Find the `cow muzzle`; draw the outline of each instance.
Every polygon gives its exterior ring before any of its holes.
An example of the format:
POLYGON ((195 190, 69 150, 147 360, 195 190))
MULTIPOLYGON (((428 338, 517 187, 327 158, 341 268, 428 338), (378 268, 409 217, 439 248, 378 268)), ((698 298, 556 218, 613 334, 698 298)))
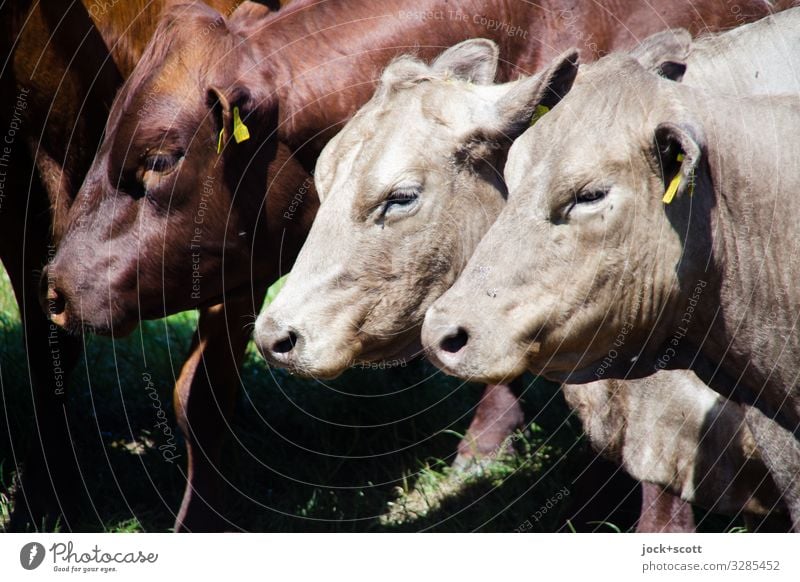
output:
POLYGON ((466 380, 493 383, 500 383, 517 377, 525 371, 526 352, 511 336, 506 330, 492 330, 483 319, 472 314, 460 317, 434 304, 427 312, 421 334, 422 343, 426 354, 433 363, 447 373, 466 380))
POLYGON ((297 325, 281 323, 268 316, 260 316, 256 324, 254 340, 258 349, 269 364, 286 369, 293 373, 310 378, 323 379, 331 379, 338 376, 353 364, 357 346, 347 340, 349 336, 337 337, 328 337, 313 334, 297 325))
POLYGON ((56 286, 52 278, 47 266, 43 269, 40 281, 40 303, 43 310, 51 321, 58 326, 66 328, 69 324, 69 320, 66 309, 67 305, 67 301, 66 296, 63 291, 56 286))
POLYGON ((432 362, 447 373, 458 376, 466 373, 467 362, 471 335, 468 329, 463 325, 451 323, 445 318, 438 318, 433 315, 426 319, 422 332, 422 341, 426 354, 432 362))
POLYGON ((303 349, 298 346, 302 338, 297 331, 287 326, 282 326, 270 318, 258 322, 255 338, 256 345, 263 356, 268 362, 279 367, 290 368, 295 367, 298 353, 303 349))

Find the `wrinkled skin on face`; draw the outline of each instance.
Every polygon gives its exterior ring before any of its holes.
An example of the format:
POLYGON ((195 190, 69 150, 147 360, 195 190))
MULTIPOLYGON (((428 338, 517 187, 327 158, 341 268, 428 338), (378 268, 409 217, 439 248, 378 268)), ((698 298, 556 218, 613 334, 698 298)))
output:
POLYGON ((267 248, 277 242, 271 232, 282 213, 264 218, 263 196, 237 196, 237 192, 264 192, 298 169, 297 164, 274 139, 267 139, 275 125, 275 112, 269 105, 272 94, 248 77, 254 59, 234 28, 217 13, 199 4, 176 8, 164 18, 132 76, 119 93, 111 111, 105 138, 70 212, 68 228, 43 278, 46 305, 53 321, 69 329, 87 328, 98 333, 126 334, 142 319, 153 318, 220 300, 224 289, 232 292, 251 283, 251 269, 264 279, 275 275, 268 264, 252 262, 252 247, 267 248), (239 143, 233 138, 235 110, 250 130, 250 139, 239 143))
MULTIPOLYGON (((350 358, 396 357, 408 340, 404 330, 416 332, 421 310, 442 292, 440 283, 412 270, 426 261, 428 237, 415 238, 415 229, 427 229, 427 222, 414 222, 415 213, 407 212, 381 229, 369 229, 351 218, 358 196, 374 182, 370 167, 381 168, 381 160, 410 160, 399 167, 421 168, 421 183, 435 185, 422 191, 428 206, 447 208, 448 216, 463 222, 467 228, 445 230, 447 245, 437 248, 448 268, 443 275, 450 281, 464 255, 470 253, 495 208, 494 200, 505 200, 505 188, 497 184, 493 199, 483 178, 460 179, 458 191, 446 185, 446 179, 459 180, 459 172, 433 171, 429 165, 438 161, 430 145, 442 140, 449 142, 442 155, 464 142, 448 133, 453 125, 414 123, 412 135, 406 142, 390 139, 403 132, 413 118, 403 107, 418 98, 430 98, 432 89, 446 91, 449 103, 472 103, 485 88, 451 80, 445 88, 432 87, 430 81, 402 92, 403 99, 380 104, 398 115, 376 116, 376 109, 366 108, 322 155, 317 175, 325 201, 317 220, 326 219, 329 230, 317 230, 322 240, 312 237, 286 285, 294 285, 288 297, 284 290, 266 314, 275 312, 293 322, 293 329, 304 329, 291 350, 273 355, 261 343, 267 358, 305 373, 334 375, 346 363, 336 359, 340 350, 350 358), (337 256, 349 271, 341 288, 326 280, 305 287, 336 245, 349 242, 353 232, 360 232, 354 249, 337 256), (364 325, 385 330, 386 339, 364 334, 340 335, 339 314, 346 320, 359 310, 362 302, 371 309, 364 325), (331 346, 328 369, 303 362, 302 356, 317 346, 331 346), (350 351, 326 339, 355 337, 359 344, 350 351), (381 303, 387 296, 408 306, 402 315, 381 303), (385 260, 358 262, 374 248, 382 249, 385 260), (472 214, 478 214, 481 220, 469 221, 472 214), (354 285, 358 292, 346 293, 354 285), (393 232, 391 226, 405 228, 393 232), (372 286, 361 286, 362 279, 372 286)), ((668 497, 666 490, 694 503, 735 514, 743 510, 765 515, 778 503, 779 496, 743 422, 743 410, 712 391, 689 371, 663 372, 635 382, 606 381, 563 386, 565 397, 582 421, 594 448, 644 482, 657 485, 659 496, 668 497), (713 430, 707 430, 708 419, 713 417, 713 430)), ((536 101, 545 79, 569 64, 562 62, 548 69, 523 92, 523 85, 494 87, 507 98, 514 95, 536 101)), ((269 337, 274 322, 262 316, 257 325, 269 337)), ((670 528, 680 529, 673 516, 666 516, 670 528)), ((498 114, 495 123, 484 123, 486 131, 505 117, 498 114)), ((448 110, 456 117, 465 117, 457 108, 448 110)), ((429 207, 428 212, 438 220, 441 215, 429 207)), ((650 531, 640 520, 640 531, 650 531)), ((660 531, 658 519, 651 530, 660 531)), ((397 67, 386 72, 396 75, 397 67)))
POLYGON ((683 311, 698 281, 708 281, 702 260, 683 260, 708 256, 710 245, 707 231, 693 224, 707 213, 710 196, 672 205, 668 220, 661 197, 674 176, 682 175, 680 194, 687 190, 700 151, 677 143, 659 121, 670 116, 670 91, 678 85, 649 73, 629 57, 613 56, 584 72, 565 99, 512 146, 505 174, 510 188, 509 204, 479 246, 460 280, 428 312, 422 338, 442 367, 461 376, 496 379, 531 369, 556 380, 584 381, 601 379, 629 366, 641 352, 658 348, 673 330, 657 323, 683 311), (622 87, 609 98, 609 86, 622 87), (682 164, 676 160, 679 152, 686 156, 682 164), (692 237, 684 236, 691 226, 692 237))
MULTIPOLYGON (((623 57, 614 56, 581 76, 568 96, 512 147, 506 169, 510 202, 480 244, 458 282, 428 310, 422 332, 423 343, 439 367, 463 378, 498 382, 528 369, 552 379, 598 387, 597 379, 648 376, 663 369, 693 367, 707 357, 712 369, 697 372, 723 394, 744 403, 746 423, 797 528, 800 503, 797 495, 799 396, 796 382, 800 348, 794 329, 799 298, 794 282, 800 276, 795 231, 800 208, 795 197, 785 195, 800 188, 796 160, 800 155, 800 117, 795 96, 740 99, 690 88, 655 77, 623 57)), ((797 83, 788 68, 784 83, 797 83)), ((574 396, 580 387, 566 388, 574 396)))
POLYGON ((650 373, 663 368, 688 366, 699 350, 735 378, 745 373, 754 395, 778 411, 794 398, 795 353, 800 352, 794 335, 764 335, 771 319, 790 329, 797 298, 782 281, 794 280, 797 263, 785 260, 786 246, 776 243, 772 233, 792 232, 795 204, 784 196, 798 180, 792 160, 798 147, 792 133, 798 122, 792 99, 777 97, 739 99, 693 89, 652 75, 624 56, 613 56, 587 70, 560 104, 512 147, 506 169, 510 202, 482 241, 460 280, 427 312, 422 339, 445 369, 460 375, 494 380, 527 368, 557 380, 577 382, 650 373))
MULTIPOLYGON (((501 174, 510 141, 528 125, 532 114, 531 103, 540 99, 541 83, 537 77, 503 85, 490 85, 497 65, 497 47, 489 41, 474 39, 444 52, 430 67, 412 59, 401 59, 385 70, 377 94, 324 150, 317 165, 316 181, 323 200, 308 239, 280 295, 256 320, 256 341, 268 361, 303 374, 326 377, 336 376, 354 363, 404 357, 416 351, 422 318, 429 304, 453 283, 479 240, 503 207, 506 193, 501 174)), ((571 53, 558 64, 575 71, 575 53, 571 53)))

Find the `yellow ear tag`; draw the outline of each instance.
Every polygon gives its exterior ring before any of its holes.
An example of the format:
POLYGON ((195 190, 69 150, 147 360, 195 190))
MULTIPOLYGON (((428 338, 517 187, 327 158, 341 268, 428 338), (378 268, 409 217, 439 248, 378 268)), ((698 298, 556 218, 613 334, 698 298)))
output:
MULTIPOLYGON (((675 195, 680 184, 681 175, 680 170, 673 178, 670 183, 662 199, 663 203, 667 204, 671 203, 675 195)), ((677 161, 683 161, 684 155, 681 153, 676 156, 677 161)))
POLYGON ((249 131, 246 125, 241 120, 239 109, 238 107, 233 107, 233 125, 234 123, 233 133, 236 143, 240 143, 249 139, 250 137, 249 131))
POLYGON ((221 154, 223 144, 224 132, 224 128, 220 130, 218 139, 217 150, 217 154, 221 154))
POLYGON ((543 116, 550 110, 547 106, 541 105, 537 105, 535 109, 532 117, 530 122, 530 126, 533 126, 543 116))

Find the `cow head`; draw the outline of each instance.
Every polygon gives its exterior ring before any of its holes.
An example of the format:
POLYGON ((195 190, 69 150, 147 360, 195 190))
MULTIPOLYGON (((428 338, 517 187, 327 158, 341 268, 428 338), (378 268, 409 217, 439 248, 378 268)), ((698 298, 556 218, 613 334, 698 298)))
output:
POLYGON ((237 29, 235 18, 228 20, 201 3, 175 6, 164 15, 142 58, 114 102, 101 147, 69 214, 69 225, 42 280, 52 321, 71 329, 87 328, 100 333, 126 333, 141 319, 158 317, 220 299, 222 293, 250 283, 252 246, 266 246, 254 232, 263 210, 268 170, 280 155, 274 134, 277 108, 268 82, 255 77, 255 61, 244 34, 237 29))
POLYGON ((529 126, 536 104, 554 104, 552 78, 564 79, 577 71, 575 51, 568 52, 541 75, 502 85, 492 85, 498 61, 498 47, 488 40, 468 40, 442 53, 430 66, 411 58, 400 58, 385 70, 376 94, 326 147, 317 163, 316 182, 323 201, 307 240, 280 295, 257 319, 255 340, 268 361, 303 374, 332 378, 356 362, 398 358, 416 350, 423 315, 429 304, 453 283, 480 239, 505 203, 506 191, 501 174, 510 142, 529 126))
POLYGON ((614 55, 588 68, 557 107, 513 144, 505 171, 510 201, 483 240, 458 281, 427 312, 422 338, 435 361, 447 371, 463 377, 497 381, 529 369, 555 380, 579 382, 624 374, 641 355, 656 350, 676 328, 697 283, 708 278, 703 274, 710 251, 710 230, 706 222, 713 204, 704 170, 704 136, 691 105, 678 100, 675 92, 689 89, 651 73, 627 55, 614 55))

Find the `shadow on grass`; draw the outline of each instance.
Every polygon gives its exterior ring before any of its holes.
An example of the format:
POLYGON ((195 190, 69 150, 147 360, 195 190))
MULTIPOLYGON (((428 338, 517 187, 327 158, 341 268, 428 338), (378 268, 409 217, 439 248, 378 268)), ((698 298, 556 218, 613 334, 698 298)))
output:
MULTIPOLYGON (((308 381, 266 367, 251 345, 243 368, 237 408, 225 449, 222 473, 228 483, 224 512, 231 530, 262 531, 514 531, 539 512, 529 531, 605 530, 588 522, 610 522, 623 531, 634 526, 639 504, 637 485, 600 460, 601 472, 583 471, 594 462, 576 419, 571 417, 556 385, 531 379, 522 397, 532 423, 517 441, 518 454, 469 477, 454 476, 448 468, 482 393, 482 387, 448 378, 424 361, 387 371, 353 369, 331 383, 308 381), (449 486, 451 495, 422 511, 412 511, 393 521, 381 517, 416 491, 433 490, 449 486), (541 509, 564 487, 570 493, 542 514, 541 509)), ((187 312, 161 321, 146 322, 128 338, 117 340, 86 336, 84 354, 71 378, 69 403, 74 447, 87 489, 87 501, 82 504, 78 531, 168 531, 172 526, 185 484, 185 450, 173 420, 172 387, 188 350, 197 315, 187 312), (176 435, 174 463, 164 459, 165 434, 156 426, 161 408, 176 435)), ((0 288, 0 376, 5 414, 0 421, 0 492, 11 486, 16 460, 34 437, 30 391, 18 317, 6 287, 0 288)), ((0 496, 0 520, 9 511, 9 500, 0 496)))

